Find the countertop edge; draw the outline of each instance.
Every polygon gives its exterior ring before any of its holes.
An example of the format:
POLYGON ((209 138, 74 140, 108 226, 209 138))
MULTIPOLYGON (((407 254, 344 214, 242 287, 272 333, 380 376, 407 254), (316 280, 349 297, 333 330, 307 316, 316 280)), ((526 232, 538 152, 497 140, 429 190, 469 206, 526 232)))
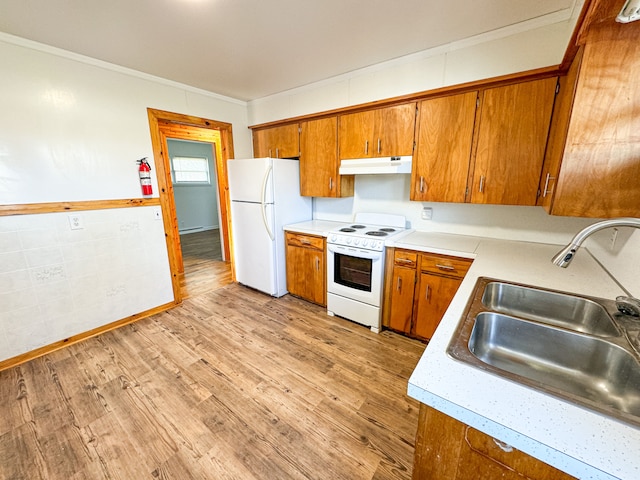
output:
POLYGON ((493 421, 483 416, 427 391, 409 382, 407 392, 410 397, 480 431, 540 460, 564 471, 580 479, 619 480, 619 478, 612 476, 558 450, 531 438, 506 426, 493 421))

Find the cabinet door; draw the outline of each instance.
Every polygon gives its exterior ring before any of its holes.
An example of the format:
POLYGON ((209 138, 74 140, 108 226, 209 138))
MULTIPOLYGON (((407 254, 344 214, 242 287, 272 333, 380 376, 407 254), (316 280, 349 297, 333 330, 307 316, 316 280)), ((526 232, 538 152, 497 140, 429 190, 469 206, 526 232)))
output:
POLYGON ((366 158, 373 156, 374 149, 373 142, 375 114, 372 110, 339 116, 339 159, 366 158))
POLYGON ((391 312, 389 322, 389 327, 400 332, 410 333, 413 310, 416 269, 395 266, 393 272, 393 289, 391 295, 391 312))
POLYGON ((516 205, 535 205, 555 94, 556 78, 550 78, 487 89, 481 96, 481 109, 475 151, 474 171, 471 184, 470 195, 472 203, 516 205))
POLYGON ((411 199, 419 201, 464 202, 469 171, 478 91, 463 94, 425 100, 420 103, 416 130, 416 149, 413 161, 411 199))
POLYGON ((373 149, 372 157, 395 156, 407 156, 412 155, 413 151, 415 126, 416 108, 416 103, 409 104, 401 105, 385 108, 375 110, 374 128, 373 135, 373 145, 370 145, 370 150, 373 149))
POLYGON ((442 317, 452 300, 462 280, 457 278, 436 275, 429 273, 421 272, 418 284, 417 295, 412 334, 424 339, 430 339, 438 326, 442 317))
POLYGON ((432 408, 421 403, 415 446, 415 452, 412 476, 414 480, 430 479, 447 480, 467 480, 490 479, 513 480, 575 480, 575 478, 545 463, 432 408))
MULTIPOLYGON (((634 22, 622 27, 611 21, 590 29, 581 65, 559 180, 552 209, 552 214, 601 218, 606 217, 640 217, 640 189, 638 182, 640 175, 640 41, 640 23, 634 22)), ((604 2, 612 9, 613 2, 604 2)))
POLYGON ((566 76, 560 77, 558 83, 559 90, 555 101, 544 163, 538 191, 538 197, 537 204, 544 207, 547 212, 551 212, 555 189, 560 171, 561 162, 564 151, 568 128, 578 76, 583 49, 580 49, 571 66, 566 76))
POLYGON ((326 289, 325 260, 324 251, 292 245, 288 244, 286 248, 286 265, 287 289, 289 293, 320 305, 326 305, 326 289))
POLYGON ((254 158, 268 157, 281 158, 291 158, 298 157, 300 153, 298 124, 291 124, 253 131, 254 158))
POLYGON ((337 150, 337 116, 322 119, 309 121, 301 123, 300 144, 300 183, 301 195, 316 197, 330 197, 353 196, 354 175, 342 176, 338 175, 339 165, 337 150))

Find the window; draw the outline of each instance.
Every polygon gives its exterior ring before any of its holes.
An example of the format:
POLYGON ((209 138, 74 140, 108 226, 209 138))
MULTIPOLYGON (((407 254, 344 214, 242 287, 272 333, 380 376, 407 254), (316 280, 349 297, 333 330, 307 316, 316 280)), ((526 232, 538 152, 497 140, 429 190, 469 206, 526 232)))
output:
POLYGON ((182 157, 176 156, 171 159, 171 172, 174 185, 175 184, 210 184, 209 162, 207 158, 199 157, 182 157))

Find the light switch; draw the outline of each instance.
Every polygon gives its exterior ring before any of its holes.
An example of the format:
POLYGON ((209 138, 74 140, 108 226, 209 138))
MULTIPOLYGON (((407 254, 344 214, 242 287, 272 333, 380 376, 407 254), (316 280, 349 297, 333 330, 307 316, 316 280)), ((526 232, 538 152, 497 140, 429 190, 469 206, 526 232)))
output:
POLYGON ((421 214, 421 218, 424 220, 431 220, 432 218, 432 212, 433 214, 432 208, 428 207, 424 207, 422 210, 421 214))

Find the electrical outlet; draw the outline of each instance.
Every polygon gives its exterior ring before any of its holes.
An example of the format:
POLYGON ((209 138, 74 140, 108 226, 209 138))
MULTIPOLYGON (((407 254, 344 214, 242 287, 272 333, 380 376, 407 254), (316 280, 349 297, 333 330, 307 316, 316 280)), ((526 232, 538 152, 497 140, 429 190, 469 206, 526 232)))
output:
POLYGON ((609 248, 612 252, 614 249, 618 234, 618 230, 617 228, 613 228, 609 239, 609 248))
POLYGON ((70 227, 73 230, 82 229, 85 227, 84 226, 81 215, 73 214, 68 216, 70 227))
POLYGON ((432 208, 428 207, 424 207, 422 210, 421 214, 421 218, 424 220, 431 220, 432 218, 433 211, 432 208))
POLYGON ((162 216, 161 207, 155 207, 153 210, 154 219, 157 220, 161 220, 162 218, 162 216))

